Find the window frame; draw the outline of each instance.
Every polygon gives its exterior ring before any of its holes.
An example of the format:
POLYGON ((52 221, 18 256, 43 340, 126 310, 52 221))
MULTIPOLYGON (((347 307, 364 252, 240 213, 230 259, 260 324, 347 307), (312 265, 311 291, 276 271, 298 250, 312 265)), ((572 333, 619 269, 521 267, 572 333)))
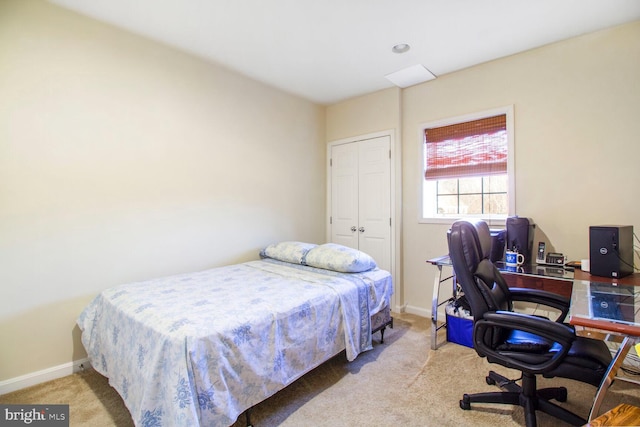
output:
POLYGON ((456 219, 463 218, 481 218, 486 221, 490 225, 505 225, 506 217, 514 215, 515 209, 516 194, 515 177, 515 149, 514 126, 514 109, 513 105, 510 105, 472 113, 428 122, 424 123, 419 126, 419 150, 420 154, 419 159, 420 182, 418 190, 418 222, 429 224, 452 224, 456 219), (425 162, 426 154, 425 133, 425 129, 429 128, 446 126, 480 119, 503 114, 506 115, 506 125, 508 150, 507 161, 507 165, 508 187, 507 191, 508 203, 508 213, 503 217, 497 217, 489 215, 464 215, 462 214, 458 217, 430 217, 425 216, 423 211, 424 201, 423 199, 426 167, 425 162))

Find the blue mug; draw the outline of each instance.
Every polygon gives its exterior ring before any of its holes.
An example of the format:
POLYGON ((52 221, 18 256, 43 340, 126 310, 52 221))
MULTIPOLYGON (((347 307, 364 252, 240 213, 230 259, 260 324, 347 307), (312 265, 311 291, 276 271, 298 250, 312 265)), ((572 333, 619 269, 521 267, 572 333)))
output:
POLYGON ((524 258, 523 254, 521 254, 515 251, 509 250, 506 251, 505 259, 505 263, 507 267, 517 267, 523 264, 524 262, 524 258))

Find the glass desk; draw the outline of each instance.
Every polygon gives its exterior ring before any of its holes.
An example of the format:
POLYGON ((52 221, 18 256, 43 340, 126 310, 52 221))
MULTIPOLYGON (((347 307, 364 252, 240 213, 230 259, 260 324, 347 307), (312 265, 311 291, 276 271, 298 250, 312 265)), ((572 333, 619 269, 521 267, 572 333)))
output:
POLYGON ((640 384, 640 382, 630 378, 617 376, 618 371, 631 348, 640 340, 640 286, 627 279, 618 283, 606 278, 591 277, 591 280, 574 280, 569 317, 569 324, 599 330, 609 334, 617 334, 623 336, 623 340, 607 370, 594 398, 594 402, 589 415, 589 421, 596 417, 607 390, 615 379, 640 384))

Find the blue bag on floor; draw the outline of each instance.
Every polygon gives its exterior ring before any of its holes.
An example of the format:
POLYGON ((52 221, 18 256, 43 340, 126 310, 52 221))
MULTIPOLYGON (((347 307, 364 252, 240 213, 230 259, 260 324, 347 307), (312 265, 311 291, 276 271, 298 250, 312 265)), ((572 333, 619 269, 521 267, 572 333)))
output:
POLYGON ((462 345, 468 347, 473 348, 473 318, 468 310, 465 309, 454 301, 450 301, 445 308, 446 320, 446 331, 447 341, 462 345))

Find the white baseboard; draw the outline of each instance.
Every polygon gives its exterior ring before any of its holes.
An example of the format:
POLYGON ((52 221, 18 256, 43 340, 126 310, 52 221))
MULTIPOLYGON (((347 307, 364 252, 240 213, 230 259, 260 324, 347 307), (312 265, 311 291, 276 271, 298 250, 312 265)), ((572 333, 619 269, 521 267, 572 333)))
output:
POLYGON ((416 315, 430 319, 431 317, 431 310, 420 307, 413 306, 409 305, 404 306, 404 311, 410 314, 412 314, 416 315))
POLYGON ((31 373, 7 380, 0 381, 0 395, 1 395, 42 383, 76 373, 84 370, 91 369, 91 365, 87 357, 82 359, 67 363, 31 373))

